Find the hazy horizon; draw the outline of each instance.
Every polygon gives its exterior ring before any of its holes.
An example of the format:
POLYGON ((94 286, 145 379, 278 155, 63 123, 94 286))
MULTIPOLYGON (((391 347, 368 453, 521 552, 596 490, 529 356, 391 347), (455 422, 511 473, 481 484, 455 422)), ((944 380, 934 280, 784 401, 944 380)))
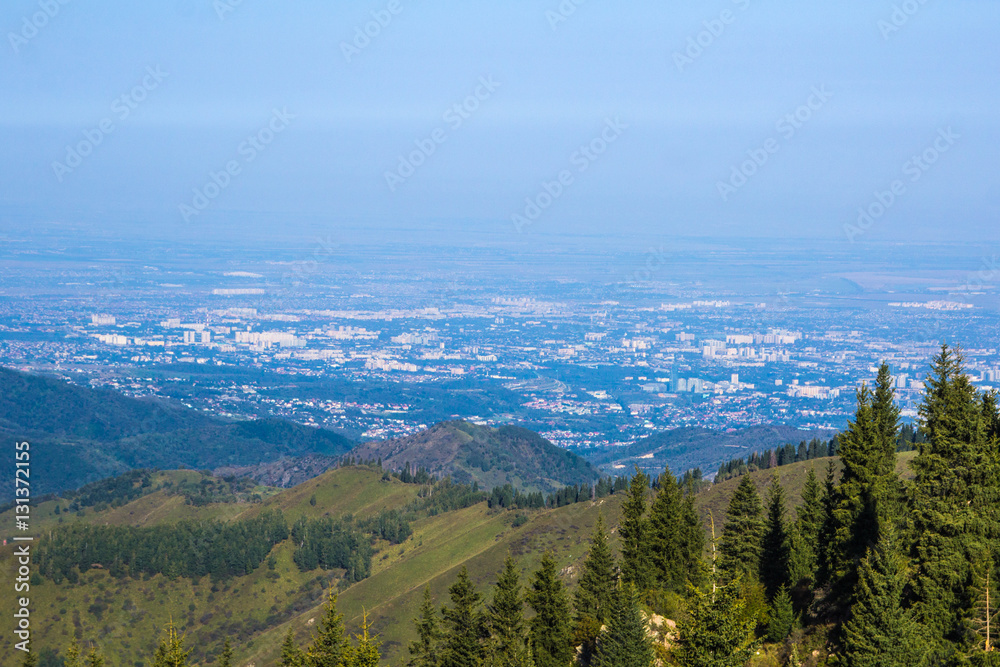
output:
POLYGON ((336 230, 376 244, 400 231, 532 245, 547 238, 628 236, 652 240, 684 235, 713 239, 798 237, 861 244, 868 242, 996 242, 998 130, 995 39, 1000 5, 983 1, 903 5, 850 2, 831 7, 767 6, 744 0, 681 7, 533 2, 412 5, 402 0, 336 6, 315 2, 276 7, 226 0, 180 0, 160 6, 54 4, 46 16, 38 3, 18 0, 4 10, 0 113, 4 166, 0 172, 0 204, 5 230, 38 223, 79 228, 95 235, 148 235, 163 238, 302 238, 336 230), (859 208, 879 213, 885 212, 858 228, 859 208), (927 152, 934 164, 912 161, 927 152))

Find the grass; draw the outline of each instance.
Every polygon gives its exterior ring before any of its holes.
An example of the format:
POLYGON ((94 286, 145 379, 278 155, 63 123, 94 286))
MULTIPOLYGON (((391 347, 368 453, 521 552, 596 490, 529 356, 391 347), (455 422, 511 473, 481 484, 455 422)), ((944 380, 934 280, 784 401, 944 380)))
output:
MULTIPOLYGON (((300 572, 292 561, 293 545, 287 540, 274 548, 274 570, 263 565, 250 575, 215 584, 207 577, 197 581, 159 577, 115 580, 100 568, 83 572, 80 585, 43 583, 31 586, 32 620, 39 646, 63 651, 73 639, 97 642, 109 659, 108 666, 149 664, 160 631, 171 619, 179 626, 198 659, 207 665, 227 635, 231 636, 239 664, 274 665, 284 633, 291 627, 304 646, 324 600, 323 588, 337 585, 341 571, 300 572)), ((623 494, 552 510, 524 512, 529 521, 515 529, 512 522, 519 512, 489 511, 484 503, 414 521, 412 536, 401 545, 378 544, 370 577, 344 590, 338 601, 349 631, 356 631, 366 610, 383 642, 383 662, 396 665, 407 656, 406 645, 415 638, 412 622, 427 587, 440 607, 448 602, 448 588, 464 565, 486 600, 508 553, 516 557, 523 572, 525 585, 545 551, 553 552, 565 582, 574 587, 599 513, 604 515, 616 547, 623 494)), ((195 508, 163 488, 120 507, 86 512, 82 518, 67 512, 55 516, 54 507, 67 501, 50 501, 32 509, 33 533, 41 535, 62 522, 84 521, 145 526, 184 518, 230 520, 274 508, 283 510, 290 525, 300 516, 371 516, 385 509, 403 507, 416 498, 419 486, 381 480, 381 472, 364 466, 334 470, 289 490, 275 491, 261 503, 218 503, 195 508)), ((822 482, 829 459, 817 459, 776 469, 788 495, 790 516, 797 505, 809 470, 813 468, 822 482)), ((717 483, 697 496, 697 507, 702 516, 714 515, 719 535, 729 500, 740 480, 717 483)), ((156 474, 154 486, 188 479, 194 471, 172 471, 156 474)), ((13 567, 13 544, 0 549, 0 566, 13 567)), ((751 478, 762 492, 773 471, 752 472, 751 478)), ((10 664, 14 657, 10 644, 0 648, 0 664, 10 664)), ((913 452, 899 456, 900 470, 908 476, 913 452)))
MULTIPOLYGON (((773 474, 777 474, 786 494, 786 500, 790 519, 794 517, 794 508, 801 504, 802 492, 805 486, 809 470, 813 470, 820 484, 824 483, 828 463, 833 462, 836 478, 839 482, 842 466, 838 457, 826 457, 795 463, 769 470, 760 470, 749 474, 762 498, 762 502, 766 497, 766 489, 769 484, 773 474)), ((706 531, 710 531, 710 516, 714 517, 716 534, 721 536, 721 530, 724 525, 727 506, 742 478, 738 477, 711 486, 697 496, 696 505, 706 531)), ((913 476, 910 465, 917 453, 912 451, 901 453, 897 456, 897 470, 904 479, 909 479, 913 476)))

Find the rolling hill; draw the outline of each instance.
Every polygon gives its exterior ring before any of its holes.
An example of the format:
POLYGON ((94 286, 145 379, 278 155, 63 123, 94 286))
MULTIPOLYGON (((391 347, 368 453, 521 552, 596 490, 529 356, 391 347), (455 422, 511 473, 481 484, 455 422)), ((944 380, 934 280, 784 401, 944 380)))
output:
POLYGON ((351 454, 362 460, 382 460, 384 468, 401 470, 408 462, 414 469, 422 467, 435 476, 450 476, 458 483, 478 483, 481 488, 487 489, 509 483, 519 490, 551 492, 565 486, 585 483, 592 484, 601 476, 601 472, 584 459, 553 444, 532 431, 511 425, 493 428, 462 421, 450 421, 437 424, 426 430, 401 438, 361 444, 351 454))
MULTIPOLYGON (((312 428, 277 419, 237 422, 223 421, 166 400, 130 398, 114 391, 76 386, 60 380, 0 368, 0 436, 9 441, 29 441, 33 447, 32 468, 33 492, 37 495, 79 487, 86 482, 136 468, 213 468, 224 465, 261 463, 287 456, 314 454, 341 456, 356 443, 333 431, 312 428)), ((14 496, 9 481, 0 488, 2 499, 14 496)))
MULTIPOLYGON (((424 588, 429 588, 438 605, 447 602, 447 590, 463 564, 486 600, 507 553, 516 557, 525 574, 533 572, 546 549, 554 553, 564 582, 574 588, 598 515, 605 516, 616 551, 623 493, 554 509, 524 510, 489 509, 484 501, 434 509, 429 502, 446 488, 404 483, 373 465, 339 467, 290 489, 246 486, 190 470, 131 473, 125 485, 110 480, 89 487, 72 497, 39 503, 31 517, 42 547, 51 535, 72 526, 129 526, 148 529, 180 522, 241 522, 281 512, 289 526, 297 522, 351 517, 362 524, 397 511, 409 517, 412 531, 398 543, 376 537, 369 575, 351 584, 341 568, 301 568, 294 557, 299 544, 293 539, 278 540, 264 562, 245 575, 218 578, 154 575, 113 576, 106 564, 96 562, 81 570, 77 583, 56 583, 50 578, 32 579, 33 623, 40 646, 62 651, 72 638, 96 642, 115 665, 147 664, 160 629, 171 617, 179 626, 197 664, 210 664, 226 635, 233 639, 238 664, 274 665, 284 636, 290 628, 304 644, 312 631, 328 586, 340 589, 339 607, 351 632, 357 630, 365 612, 383 642, 384 664, 399 664, 415 634, 413 624, 424 588), (108 502, 108 490, 119 499, 108 502), (196 502, 202 496, 212 502, 196 502)), ((788 494, 789 518, 793 518, 808 471, 813 468, 821 479, 833 458, 804 461, 775 469, 788 494)), ((695 499, 701 516, 715 516, 717 536, 721 531, 727 503, 740 480, 734 479, 706 487, 695 499)), ((0 547, 0 567, 12 566, 14 545, 0 547)), ((774 470, 749 474, 762 492, 774 470)), ((898 470, 907 477, 914 452, 899 455, 898 470)), ((9 663, 12 648, 0 647, 0 664, 9 663)), ((0 514, 0 525, 13 526, 11 510, 0 514)))
MULTIPOLYGON (((518 558, 526 573, 535 569, 544 551, 552 550, 568 584, 575 581, 599 512, 614 526, 619 521, 620 496, 550 510, 490 510, 484 501, 449 511, 420 510, 424 486, 387 478, 376 466, 352 466, 334 469, 291 489, 249 488, 246 493, 261 495, 260 499, 192 505, 183 495, 220 481, 191 470, 154 472, 139 496, 123 503, 102 502, 73 511, 69 500, 50 500, 38 505, 32 514, 36 535, 49 535, 75 525, 151 528, 181 521, 245 521, 279 509, 290 526, 301 518, 312 520, 350 516, 361 522, 391 510, 412 512, 412 534, 399 544, 375 540, 370 576, 349 586, 340 569, 302 569, 292 560, 297 546, 290 538, 276 543, 266 562, 245 575, 219 579, 170 577, 161 574, 114 577, 105 564, 95 563, 81 570, 77 583, 35 580, 31 587, 36 647, 62 651, 73 638, 98 643, 112 665, 149 664, 159 631, 171 617, 185 635, 196 665, 210 662, 225 636, 232 637, 239 664, 274 665, 282 638, 290 627, 305 643, 329 585, 341 588, 340 608, 350 631, 358 629, 363 611, 367 611, 383 641, 384 664, 398 664, 414 634, 412 622, 426 586, 442 604, 458 570, 465 565, 482 593, 487 594, 508 552, 518 558)), ((11 566, 13 545, 0 547, 0 567, 11 566)), ((8 664, 13 655, 10 643, 0 648, 0 664, 8 664)), ((13 525, 11 511, 0 514, 2 525, 13 525)))

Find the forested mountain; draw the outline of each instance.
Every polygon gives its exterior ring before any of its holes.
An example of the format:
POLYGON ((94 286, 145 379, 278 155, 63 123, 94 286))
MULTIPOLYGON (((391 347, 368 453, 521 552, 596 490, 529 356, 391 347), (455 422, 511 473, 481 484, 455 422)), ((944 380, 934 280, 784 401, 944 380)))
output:
MULTIPOLYGON (((50 378, 0 368, 0 436, 10 441, 29 440, 35 452, 32 469, 35 495, 79 487, 86 482, 136 468, 213 468, 228 464, 250 464, 309 453, 338 456, 349 450, 355 443, 332 431, 307 427, 276 419, 241 422, 226 422, 164 400, 130 398, 114 391, 80 387, 50 378)), ((3 498, 14 496, 9 480, 0 489, 3 498)), ((13 459, 8 459, 7 469, 12 470, 13 459)))
POLYGON ((461 483, 478 483, 483 490, 510 483, 517 490, 551 492, 568 485, 596 483, 601 473, 586 460, 554 445, 532 431, 511 425, 493 428, 462 421, 441 422, 424 431, 401 438, 361 444, 350 455, 360 460, 381 460, 384 467, 399 470, 409 464, 414 469, 419 467, 436 476, 449 476, 461 483))

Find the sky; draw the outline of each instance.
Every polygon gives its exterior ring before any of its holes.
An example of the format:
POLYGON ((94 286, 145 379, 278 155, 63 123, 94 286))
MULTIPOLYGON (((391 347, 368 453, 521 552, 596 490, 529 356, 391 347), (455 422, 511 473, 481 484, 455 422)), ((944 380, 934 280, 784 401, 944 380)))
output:
POLYGON ((417 235, 530 244, 560 235, 602 237, 805 238, 819 243, 922 242, 996 243, 1000 187, 1000 2, 980 0, 845 0, 833 3, 732 0, 610 3, 597 0, 482 1, 332 0, 167 0, 139 3, 114 0, 7 0, 0 12, 0 222, 9 230, 41 225, 164 238, 294 238, 332 229, 372 242, 417 235))

